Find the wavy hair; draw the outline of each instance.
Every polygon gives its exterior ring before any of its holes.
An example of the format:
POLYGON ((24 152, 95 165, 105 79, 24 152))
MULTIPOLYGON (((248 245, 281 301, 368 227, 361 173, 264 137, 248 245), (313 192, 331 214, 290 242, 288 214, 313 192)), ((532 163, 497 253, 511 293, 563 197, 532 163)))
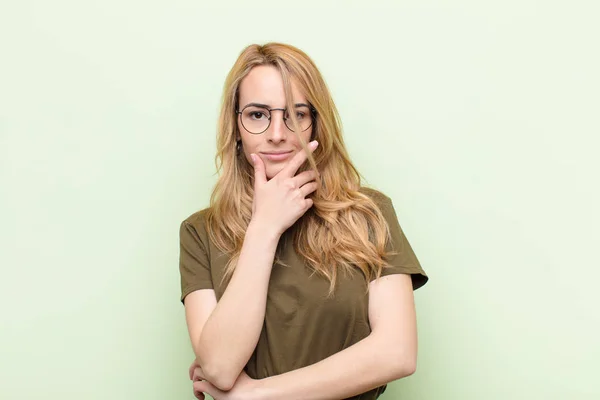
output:
MULTIPOLYGON (((329 295, 334 293, 337 277, 340 271, 349 272, 358 268, 364 275, 367 282, 380 276, 382 269, 386 264, 386 245, 389 235, 389 228, 381 211, 371 196, 367 195, 361 187, 361 177, 349 158, 343 139, 340 117, 326 84, 313 61, 302 51, 292 46, 279 43, 268 43, 264 45, 250 45, 242 51, 225 80, 220 114, 218 122, 216 163, 219 176, 210 199, 210 206, 205 215, 209 237, 216 247, 230 257, 225 269, 224 280, 231 277, 240 255, 246 230, 252 215, 253 183, 254 178, 253 167, 243 155, 237 155, 236 142, 239 135, 236 113, 240 83, 253 67, 261 65, 274 66, 282 75, 287 109, 294 109, 291 88, 292 81, 298 86, 316 112, 313 128, 313 138, 318 140, 320 146, 311 154, 306 147, 306 143, 299 137, 301 143, 308 155, 308 161, 300 170, 311 168, 318 170, 320 175, 320 186, 311 196, 314 205, 293 225, 293 244, 296 251, 312 269, 330 281, 329 295)), ((296 126, 295 113, 290 113, 296 126)))

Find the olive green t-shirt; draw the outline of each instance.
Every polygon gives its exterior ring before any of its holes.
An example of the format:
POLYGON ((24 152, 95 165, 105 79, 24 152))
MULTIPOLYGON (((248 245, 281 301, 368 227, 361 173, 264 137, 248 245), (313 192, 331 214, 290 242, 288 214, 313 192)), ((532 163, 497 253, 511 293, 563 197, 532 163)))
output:
MULTIPOLYGON (((267 296, 265 320, 256 348, 244 369, 251 378, 260 379, 294 370, 320 361, 356 343, 369 335, 368 302, 364 275, 358 270, 351 274, 339 274, 334 295, 328 298, 329 282, 306 266, 294 249, 290 233, 286 232, 281 238, 279 254, 284 266, 278 263, 273 265, 267 296)), ((193 291, 203 289, 214 289, 218 301, 227 287, 221 283, 227 258, 210 242, 204 221, 205 209, 193 214, 182 222, 180 233, 180 251, 181 299, 193 291)), ((380 192, 368 190, 369 194, 380 208, 390 227, 391 239, 387 248, 397 253, 388 260, 390 267, 384 268, 382 275, 402 273, 411 275, 414 289, 424 286, 428 279, 412 249, 399 224, 391 200, 380 192)), ((385 389, 385 385, 351 398, 363 400, 376 399, 385 389)))

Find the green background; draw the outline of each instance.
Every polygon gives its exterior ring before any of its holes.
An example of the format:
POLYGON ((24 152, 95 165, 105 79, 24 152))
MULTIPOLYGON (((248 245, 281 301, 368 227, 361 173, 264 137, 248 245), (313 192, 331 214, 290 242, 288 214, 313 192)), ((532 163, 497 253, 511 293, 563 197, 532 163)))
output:
POLYGON ((112 0, 96 1, 3 1, 0 7, 0 399, 193 399, 186 371, 192 358, 179 297, 178 232, 180 220, 206 205, 214 180, 215 126, 223 80, 244 45, 282 40, 304 49, 322 70, 341 113, 350 154, 368 183, 392 197, 402 226, 431 280, 417 295, 420 347, 417 374, 392 384, 383 398, 416 400, 599 399, 600 319, 597 282, 600 278, 599 189, 600 102, 599 7, 595 1, 375 1, 229 2, 112 0))

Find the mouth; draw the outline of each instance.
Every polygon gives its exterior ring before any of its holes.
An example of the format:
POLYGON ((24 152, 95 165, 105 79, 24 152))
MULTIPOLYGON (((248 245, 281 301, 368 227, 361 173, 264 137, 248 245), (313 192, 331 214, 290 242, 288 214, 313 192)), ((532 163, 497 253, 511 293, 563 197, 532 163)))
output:
POLYGON ((290 157, 293 151, 291 150, 289 151, 282 151, 264 152, 260 152, 260 155, 270 161, 283 161, 290 157))

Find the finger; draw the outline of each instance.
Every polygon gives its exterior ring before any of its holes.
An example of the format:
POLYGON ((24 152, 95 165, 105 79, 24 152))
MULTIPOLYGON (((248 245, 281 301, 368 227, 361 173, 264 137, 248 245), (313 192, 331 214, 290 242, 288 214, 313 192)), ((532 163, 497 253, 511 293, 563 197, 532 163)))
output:
POLYGON ((195 394, 197 392, 201 393, 205 393, 209 395, 214 398, 219 398, 222 396, 223 392, 218 389, 208 382, 206 381, 198 381, 193 383, 193 388, 195 394))
POLYGON ((305 199, 305 212, 313 206, 313 200, 309 198, 305 199))
POLYGON ((206 379, 201 368, 198 367, 194 369, 192 380, 195 381, 204 380, 206 379))
POLYGON ((310 171, 305 171, 300 173, 293 178, 293 180, 295 183, 295 187, 301 187, 307 183, 311 181, 313 181, 317 178, 318 174, 317 172, 313 170, 308 170, 310 171))
POLYGON ((190 381, 191 380, 193 379, 193 375, 194 369, 198 367, 198 366, 195 360, 190 366, 188 372, 190 381))
POLYGON ((204 396, 204 391, 207 390, 203 387, 205 386, 200 384, 203 383, 200 381, 198 381, 193 383, 193 392, 196 397, 196 398, 202 398, 198 396, 201 396, 199 395, 204 396))
POLYGON ((200 400, 204 400, 205 398, 205 396, 203 392, 201 392, 194 390, 193 393, 196 398, 196 399, 200 400))
POLYGON ((310 182, 304 185, 299 189, 302 194, 303 197, 305 197, 311 193, 317 190, 319 185, 317 182, 310 182))
MULTIPOLYGON (((307 159, 307 154, 303 151, 299 151, 279 173, 280 174, 285 177, 293 177, 296 173, 300 167, 307 159)), ((311 152, 315 150, 318 146, 318 142, 316 140, 309 143, 307 147, 311 152)))
POLYGON ((253 153, 251 156, 254 166, 255 185, 258 184, 262 184, 267 182, 265 167, 263 162, 261 158, 255 154, 253 153))

